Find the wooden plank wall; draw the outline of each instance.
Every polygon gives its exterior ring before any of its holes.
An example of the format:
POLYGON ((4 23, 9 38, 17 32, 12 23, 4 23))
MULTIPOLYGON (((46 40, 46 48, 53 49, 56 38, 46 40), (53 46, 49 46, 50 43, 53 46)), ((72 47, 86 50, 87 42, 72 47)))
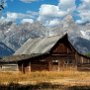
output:
POLYGON ((83 56, 82 56, 78 54, 76 54, 77 66, 77 70, 88 71, 90 71, 90 58, 83 56))

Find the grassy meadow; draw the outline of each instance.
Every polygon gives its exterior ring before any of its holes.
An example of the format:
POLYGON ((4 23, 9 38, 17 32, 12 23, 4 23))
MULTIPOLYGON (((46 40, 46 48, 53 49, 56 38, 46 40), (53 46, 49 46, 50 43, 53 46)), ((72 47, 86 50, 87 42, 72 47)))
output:
MULTIPOLYGON (((29 89, 21 89, 24 90, 37 90, 34 88, 43 88, 43 90, 46 89, 44 90, 48 90, 48 88, 50 88, 49 90, 61 90, 57 88, 63 88, 64 86, 64 89, 68 87, 68 88, 72 88, 73 87, 78 89, 76 90, 88 90, 86 89, 90 90, 90 72, 85 72, 73 71, 69 71, 53 72, 43 71, 41 72, 30 72, 25 74, 18 72, 0 72, 0 88, 3 87, 9 86, 8 87, 10 88, 12 85, 14 88, 18 87, 19 89, 10 89, 11 90, 18 90, 21 88, 24 88, 22 87, 26 88, 28 87, 29 89), (31 87, 33 89, 30 89, 31 87)), ((9 89, 5 89, 5 90, 9 90, 9 89)), ((4 90, 3 89, 0 89, 0 90, 4 90)))

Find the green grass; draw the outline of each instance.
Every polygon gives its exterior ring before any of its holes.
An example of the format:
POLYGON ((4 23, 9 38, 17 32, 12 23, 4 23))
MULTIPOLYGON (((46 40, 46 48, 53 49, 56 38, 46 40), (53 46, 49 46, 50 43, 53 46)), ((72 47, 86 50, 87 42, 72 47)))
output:
POLYGON ((90 57, 90 53, 86 53, 85 55, 89 57, 90 57))

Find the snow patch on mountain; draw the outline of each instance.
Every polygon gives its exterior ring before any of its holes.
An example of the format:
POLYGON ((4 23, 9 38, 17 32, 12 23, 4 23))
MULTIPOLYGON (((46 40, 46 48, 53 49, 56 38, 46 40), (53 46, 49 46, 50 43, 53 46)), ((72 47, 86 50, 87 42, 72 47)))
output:
POLYGON ((89 40, 90 40, 90 30, 84 30, 86 31, 80 30, 81 34, 81 37, 86 39, 89 40))

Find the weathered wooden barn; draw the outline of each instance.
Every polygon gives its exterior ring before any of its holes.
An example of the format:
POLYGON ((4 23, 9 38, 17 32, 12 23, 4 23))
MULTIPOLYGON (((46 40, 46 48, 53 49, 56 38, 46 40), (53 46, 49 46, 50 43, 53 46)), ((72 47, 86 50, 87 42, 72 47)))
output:
POLYGON ((18 70, 24 72, 24 73, 30 71, 43 71, 41 70, 48 71, 55 71, 70 70, 74 69, 81 70, 88 70, 89 72, 90 68, 90 57, 88 57, 79 53, 74 47, 69 40, 68 36, 69 35, 65 34, 61 36, 46 37, 44 38, 39 38, 31 40, 31 39, 29 40, 18 50, 16 52, 14 55, 15 56, 7 57, 6 57, 0 60, 1 65, 3 66, 3 64, 8 64, 6 63, 10 64, 17 63, 18 65, 18 70))

